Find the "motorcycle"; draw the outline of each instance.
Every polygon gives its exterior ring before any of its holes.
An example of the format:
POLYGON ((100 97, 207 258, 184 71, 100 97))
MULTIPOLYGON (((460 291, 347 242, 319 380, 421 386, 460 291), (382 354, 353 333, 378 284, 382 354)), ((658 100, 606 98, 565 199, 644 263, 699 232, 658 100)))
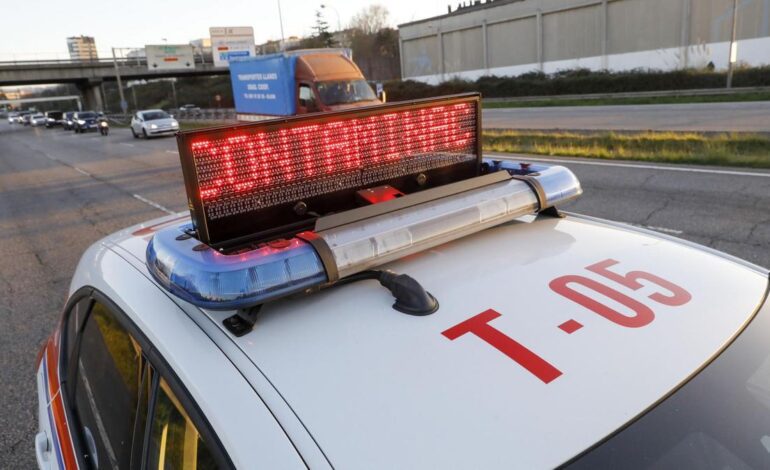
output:
POLYGON ((106 119, 100 121, 98 126, 100 134, 103 136, 107 136, 109 133, 109 124, 107 120, 106 119))

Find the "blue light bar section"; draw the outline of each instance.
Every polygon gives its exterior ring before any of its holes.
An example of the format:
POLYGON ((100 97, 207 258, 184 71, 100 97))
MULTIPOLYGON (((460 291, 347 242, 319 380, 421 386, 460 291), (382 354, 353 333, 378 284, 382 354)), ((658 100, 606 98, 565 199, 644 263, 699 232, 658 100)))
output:
POLYGON ((146 256, 149 271, 162 286, 175 295, 199 307, 216 310, 229 310, 250 307, 316 286, 324 284, 327 278, 322 262, 313 247, 300 239, 280 240, 241 254, 226 255, 207 247, 199 251, 200 241, 186 235, 183 227, 177 226, 158 231, 148 244, 146 256))

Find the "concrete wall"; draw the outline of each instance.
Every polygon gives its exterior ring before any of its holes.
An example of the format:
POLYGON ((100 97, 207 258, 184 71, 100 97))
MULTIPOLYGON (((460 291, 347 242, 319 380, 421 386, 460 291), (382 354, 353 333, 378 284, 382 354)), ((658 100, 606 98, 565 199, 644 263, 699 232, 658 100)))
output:
MULTIPOLYGON (((667 70, 690 67, 703 67, 712 61, 717 68, 727 68, 733 0, 499 0, 451 14, 401 25, 399 29, 402 63, 402 77, 434 83, 453 78, 475 79, 484 75, 516 75, 536 70, 548 73, 573 68, 624 70, 639 68, 667 70)), ((750 65, 770 65, 770 0, 738 0, 738 61, 750 65)))

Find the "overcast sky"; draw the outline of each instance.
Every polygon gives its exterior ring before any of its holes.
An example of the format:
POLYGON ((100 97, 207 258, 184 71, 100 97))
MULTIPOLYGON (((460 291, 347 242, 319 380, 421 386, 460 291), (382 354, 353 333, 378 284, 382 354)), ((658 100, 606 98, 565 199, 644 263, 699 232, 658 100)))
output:
MULTIPOLYGON (((272 39, 281 39, 277 0, 109 0, 77 2, 58 0, 26 0, 14 2, 9 0, 2 8, 4 20, 0 37, 0 60, 58 56, 67 58, 66 37, 82 34, 95 37, 98 51, 109 51, 111 47, 140 47, 146 44, 160 44, 165 38, 169 44, 186 44, 191 40, 208 37, 208 28, 212 26, 254 26, 256 44, 272 39)), ((389 0, 385 1, 323 0, 281 0, 285 37, 309 35, 315 19, 315 12, 323 2, 331 7, 325 10, 325 16, 332 30, 336 29, 338 12, 343 29, 355 13, 371 4, 380 3, 388 8, 392 25, 446 13, 448 0, 389 0)))

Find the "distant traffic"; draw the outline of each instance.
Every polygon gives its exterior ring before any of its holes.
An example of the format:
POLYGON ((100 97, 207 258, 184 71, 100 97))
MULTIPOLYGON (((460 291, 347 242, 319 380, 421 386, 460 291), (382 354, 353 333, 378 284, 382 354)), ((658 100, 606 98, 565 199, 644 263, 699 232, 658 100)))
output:
MULTIPOLYGON (((51 128, 58 127, 79 134, 83 134, 92 131, 97 131, 104 136, 108 136, 110 126, 108 117, 102 112, 90 111, 51 111, 41 112, 33 110, 9 111, 6 118, 9 124, 18 124, 26 126, 51 128)), ((179 130, 179 124, 173 115, 159 109, 139 110, 131 116, 130 127, 132 134, 135 138, 147 138, 164 135, 171 135, 179 130)), ((200 112, 200 107, 190 104, 180 107, 180 112, 192 115, 200 112)))

